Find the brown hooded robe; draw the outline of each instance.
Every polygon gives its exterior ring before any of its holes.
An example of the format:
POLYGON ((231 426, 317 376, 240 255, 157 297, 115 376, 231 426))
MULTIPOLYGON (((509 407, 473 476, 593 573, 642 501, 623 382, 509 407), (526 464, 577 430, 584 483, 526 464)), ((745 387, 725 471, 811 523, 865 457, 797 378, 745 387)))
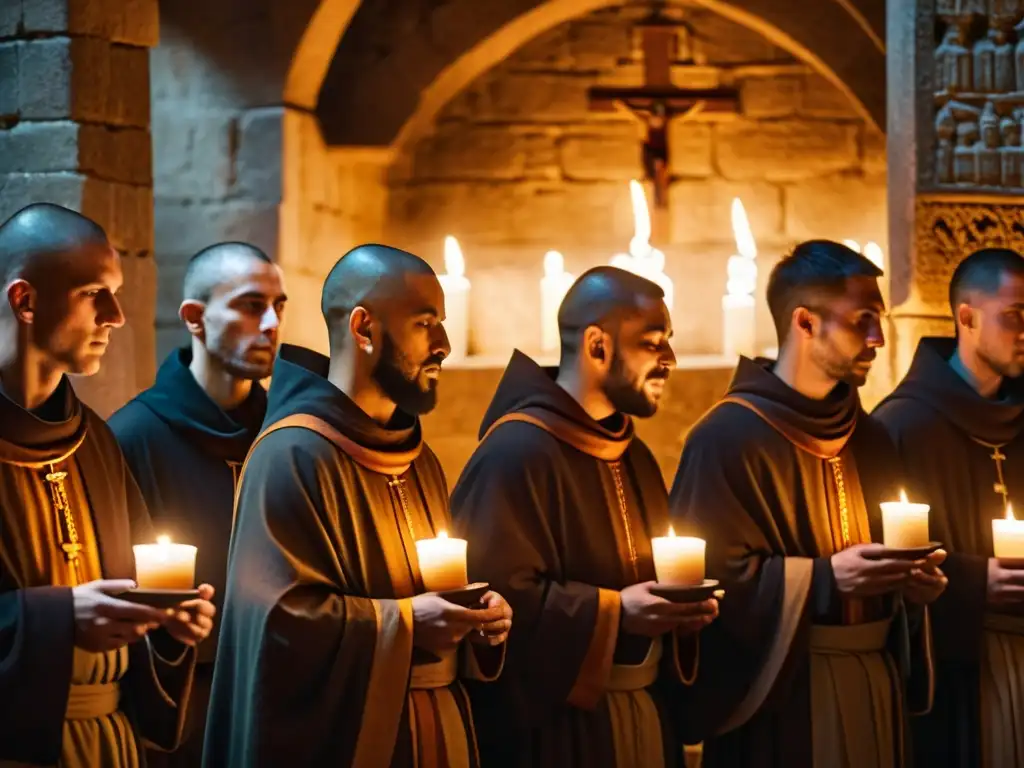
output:
POLYGON ((1004 516, 1007 501, 1018 501, 1019 519, 1024 514, 1024 387, 1020 381, 1007 381, 998 399, 984 399, 947 364, 955 351, 954 339, 923 338, 906 378, 873 413, 894 438, 907 471, 907 488, 914 498, 929 503, 931 537, 942 542, 950 553, 943 567, 950 585, 932 608, 935 632, 936 670, 935 706, 928 716, 914 719, 915 753, 921 765, 954 768, 1009 768, 1024 765, 1024 606, 990 609, 987 604, 988 559, 994 555, 992 519, 1004 516))
POLYGON ((67 768, 133 768, 143 762, 141 752, 143 738, 161 749, 175 749, 180 735, 196 654, 160 630, 120 650, 96 654, 77 649, 71 587, 95 579, 134 579, 133 543, 152 543, 154 539, 145 505, 110 431, 101 419, 79 401, 66 378, 51 398, 35 412, 26 411, 0 392, 0 766, 19 763, 67 768), (62 549, 63 544, 80 546, 76 566, 71 566, 62 549))
POLYGON ((669 499, 677 531, 707 539, 707 575, 722 580, 726 591, 719 619, 704 632, 700 676, 686 694, 692 702, 686 722, 691 740, 704 740, 705 767, 802 768, 871 768, 906 765, 907 751, 902 732, 908 679, 912 681, 910 705, 927 709, 930 692, 927 613, 917 607, 909 614, 899 598, 844 599, 837 590, 830 555, 850 544, 881 540, 880 502, 897 498, 900 480, 898 460, 884 430, 863 414, 855 391, 842 384, 821 402, 801 396, 772 373, 768 361, 741 360, 728 394, 689 434, 669 499))
MULTIPOLYGON (((439 661, 413 647, 412 596, 424 592, 414 542, 449 528, 448 497, 441 466, 422 440, 418 419, 398 411, 387 428, 377 424, 326 378, 330 360, 309 350, 283 344, 274 371, 265 426, 243 468, 228 566, 228 585, 204 750, 204 765, 210 768, 316 768, 333 765, 355 768, 477 768, 478 762, 468 702, 458 677, 458 654, 439 661)), ((467 675, 498 674, 501 650, 496 653, 464 652, 461 659, 467 675)))
POLYGON ((695 642, 682 654, 670 635, 654 641, 621 632, 619 591, 628 585, 655 578, 650 539, 668 532, 667 495, 660 471, 649 449, 635 436, 629 418, 619 413, 598 424, 537 364, 517 351, 513 356, 481 425, 481 441, 452 493, 452 510, 457 532, 467 540, 470 579, 487 581, 508 599, 516 613, 503 677, 494 684, 470 686, 484 765, 523 768, 614 768, 682 766, 683 754, 660 690, 693 675, 695 642))

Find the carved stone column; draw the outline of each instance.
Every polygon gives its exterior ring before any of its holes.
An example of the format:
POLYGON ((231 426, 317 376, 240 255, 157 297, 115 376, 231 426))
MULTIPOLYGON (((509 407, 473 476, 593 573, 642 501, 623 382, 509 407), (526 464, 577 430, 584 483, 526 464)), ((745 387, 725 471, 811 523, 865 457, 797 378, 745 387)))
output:
POLYGON ((948 301, 948 281, 958 263, 973 251, 986 246, 1004 246, 1024 251, 1024 196, 1019 160, 1024 154, 1021 126, 1024 120, 1024 4, 1021 0, 911 0, 887 3, 888 152, 892 330, 891 357, 897 381, 908 367, 918 340, 925 335, 952 335, 953 329, 948 301))

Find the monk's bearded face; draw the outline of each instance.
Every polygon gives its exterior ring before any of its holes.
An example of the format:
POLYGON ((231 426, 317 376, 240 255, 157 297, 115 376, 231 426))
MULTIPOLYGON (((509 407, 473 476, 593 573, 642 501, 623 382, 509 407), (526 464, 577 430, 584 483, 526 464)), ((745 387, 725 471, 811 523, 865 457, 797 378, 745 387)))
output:
POLYGON ((822 320, 811 342, 810 355, 813 363, 827 376, 837 382, 843 382, 858 388, 865 384, 878 348, 884 346, 884 335, 881 318, 884 306, 874 278, 857 278, 848 280, 849 285, 845 294, 838 297, 827 306, 813 310, 822 320))
POLYGON ((386 396, 394 402, 400 410, 413 415, 426 414, 434 409, 437 399, 438 374, 445 355, 436 351, 427 353, 425 358, 418 361, 413 359, 411 354, 403 351, 395 342, 389 332, 384 330, 381 353, 372 373, 374 379, 386 396))
POLYGON ((991 295, 982 295, 972 301, 973 327, 959 330, 966 342, 975 345, 978 358, 997 374, 1006 377, 1018 377, 1024 373, 1024 277, 1019 275, 1003 274, 999 291, 991 295))
POLYGON ((257 259, 246 259, 240 274, 234 275, 231 280, 215 288, 203 311, 201 340, 209 354, 234 378, 249 380, 260 380, 271 375, 279 339, 279 332, 285 309, 286 300, 280 271, 276 266, 257 259))
POLYGON ((616 411, 644 418, 653 416, 656 412, 671 371, 675 364, 675 358, 668 341, 668 334, 663 331, 647 334, 631 342, 625 329, 620 334, 614 347, 607 375, 603 384, 603 392, 616 411))
POLYGON ((38 277, 35 282, 35 305, 32 332, 33 344, 62 369, 71 374, 92 375, 98 372, 113 330, 122 326, 125 319, 116 295, 123 281, 120 257, 109 245, 97 243, 83 246, 69 255, 63 268, 38 277))

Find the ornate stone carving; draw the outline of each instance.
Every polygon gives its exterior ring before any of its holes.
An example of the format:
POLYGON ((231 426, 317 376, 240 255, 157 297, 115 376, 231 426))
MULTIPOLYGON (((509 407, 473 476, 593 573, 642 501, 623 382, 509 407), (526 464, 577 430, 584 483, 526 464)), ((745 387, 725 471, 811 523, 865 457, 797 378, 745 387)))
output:
POLYGON ((948 284, 954 270, 961 260, 974 251, 984 247, 1009 247, 1024 252, 1024 198, 1007 196, 1004 202, 961 202, 919 197, 916 204, 915 250, 912 258, 913 268, 913 281, 920 299, 927 305, 943 312, 948 300, 948 284))
POLYGON ((1022 129, 1024 98, 1024 0, 936 0, 937 39, 942 39, 934 53, 935 108, 934 181, 938 187, 965 190, 1018 191, 1024 188, 1024 171, 1021 167, 1022 129))

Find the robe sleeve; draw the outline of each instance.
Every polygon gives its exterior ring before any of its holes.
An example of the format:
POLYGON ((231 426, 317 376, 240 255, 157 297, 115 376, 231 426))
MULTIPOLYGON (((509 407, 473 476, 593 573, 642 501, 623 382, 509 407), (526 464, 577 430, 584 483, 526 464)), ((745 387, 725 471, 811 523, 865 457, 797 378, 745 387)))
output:
POLYGON ((60 754, 63 727, 72 671, 74 639, 74 615, 70 587, 38 587, 0 593, 0 692, 7 692, 0 696, 0 765, 6 760, 43 764, 56 764, 60 754))
MULTIPOLYGON (((179 642, 163 629, 157 629, 147 635, 143 642, 133 643, 129 648, 129 670, 126 681, 133 704, 133 715, 145 743, 160 750, 171 751, 178 747, 184 725, 197 656, 197 649, 179 642)), ((153 527, 140 490, 126 464, 122 463, 132 542, 150 542, 154 540, 153 527)))
POLYGON ((482 444, 461 477, 452 497, 453 524, 460 535, 472 542, 467 555, 470 580, 488 582, 509 601, 513 609, 515 626, 509 637, 508 659, 503 677, 517 716, 527 723, 539 722, 555 707, 568 703, 585 709, 595 707, 607 685, 619 632, 620 604, 618 591, 559 578, 562 567, 558 537, 566 534, 556 520, 561 507, 559 486, 542 441, 554 440, 532 428, 509 424, 497 431, 482 444))
POLYGON ((706 562, 708 577, 721 580, 726 593, 718 619, 702 631, 700 672, 693 684, 681 692, 685 713, 682 725, 684 740, 690 744, 741 725, 787 680, 788 658, 807 650, 809 621, 813 611, 828 607, 834 583, 830 563, 822 564, 814 558, 782 556, 775 515, 781 515, 789 500, 780 497, 785 484, 785 467, 771 464, 762 453, 768 443, 755 439, 740 427, 744 415, 733 416, 724 405, 695 428, 688 437, 670 496, 670 506, 676 533, 698 536, 707 540, 706 562))
POLYGON ((352 525, 345 478, 339 476, 337 451, 322 439, 303 430, 285 429, 265 437, 251 454, 242 479, 229 564, 225 612, 211 701, 204 762, 217 768, 255 768, 286 765, 387 765, 405 706, 412 657, 413 621, 411 600, 374 599, 354 594, 347 580, 360 563, 346 562, 344 545, 339 541, 339 529, 352 525))
POLYGON ((942 423, 919 412, 915 405, 901 401, 891 401, 879 408, 873 416, 885 427, 896 446, 905 475, 906 491, 911 498, 926 500, 930 507, 929 520, 930 538, 943 543, 950 550, 942 568, 948 579, 947 589, 929 608, 937 658, 963 662, 976 662, 980 658, 988 585, 988 555, 957 550, 956 542, 973 538, 962 526, 973 527, 977 523, 969 517, 975 505, 970 493, 963 493, 955 471, 962 462, 951 456, 961 438, 942 429, 942 423), (934 450, 922 450, 922 446, 939 446, 934 450))

